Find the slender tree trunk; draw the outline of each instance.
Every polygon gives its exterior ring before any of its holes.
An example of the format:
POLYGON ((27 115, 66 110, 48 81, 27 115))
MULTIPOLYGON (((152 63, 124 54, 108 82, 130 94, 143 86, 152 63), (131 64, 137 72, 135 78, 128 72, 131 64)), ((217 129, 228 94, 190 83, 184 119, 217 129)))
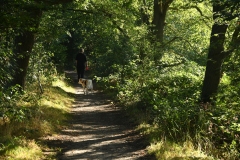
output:
MULTIPOLYGON (((207 102, 211 102, 211 99, 216 95, 217 91, 222 75, 222 67, 223 61, 226 56, 225 55, 224 48, 225 36, 228 26, 227 24, 220 24, 220 23, 216 21, 219 20, 220 16, 218 14, 217 16, 213 16, 215 23, 213 24, 211 33, 209 50, 204 80, 203 83, 202 91, 201 96, 201 101, 205 103, 207 102)), ((221 12, 224 7, 217 5, 213 5, 213 13, 217 13, 221 12)))

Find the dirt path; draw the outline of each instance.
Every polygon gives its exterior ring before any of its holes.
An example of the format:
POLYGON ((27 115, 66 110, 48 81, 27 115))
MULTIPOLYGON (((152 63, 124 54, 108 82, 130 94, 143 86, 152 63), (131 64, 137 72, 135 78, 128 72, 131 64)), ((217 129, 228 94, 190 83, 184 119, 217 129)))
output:
POLYGON ((76 83, 76 72, 66 72, 66 76, 74 80, 72 84, 76 89, 76 98, 75 102, 72 107, 72 114, 73 118, 69 126, 65 129, 58 135, 50 137, 47 137, 47 143, 49 147, 56 148, 60 148, 61 152, 59 152, 57 160, 66 160, 70 159, 79 160, 153 160, 154 158, 150 156, 146 155, 146 144, 143 137, 138 133, 134 130, 134 126, 128 119, 121 110, 112 106, 109 100, 107 100, 103 93, 97 92, 95 89, 93 94, 85 95, 83 94, 82 89, 80 85, 76 83))

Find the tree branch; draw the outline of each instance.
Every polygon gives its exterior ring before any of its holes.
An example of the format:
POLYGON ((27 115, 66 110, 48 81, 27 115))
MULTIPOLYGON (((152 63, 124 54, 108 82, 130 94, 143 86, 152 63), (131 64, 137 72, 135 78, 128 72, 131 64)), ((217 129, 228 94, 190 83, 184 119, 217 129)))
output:
POLYGON ((232 36, 232 39, 229 46, 227 51, 222 52, 221 54, 223 57, 224 58, 225 58, 231 54, 235 49, 239 48, 240 40, 240 33, 239 35, 240 31, 240 25, 239 23, 236 27, 232 36))
POLYGON ((174 10, 183 9, 183 10, 190 9, 195 9, 199 12, 201 16, 209 20, 210 20, 210 18, 204 15, 200 8, 198 6, 192 5, 190 6, 183 6, 176 8, 178 9, 174 8, 170 8, 174 10))
POLYGON ((176 36, 174 37, 170 40, 162 45, 162 47, 164 47, 171 43, 177 39, 181 38, 182 37, 178 37, 176 36))
POLYGON ((79 12, 92 14, 97 13, 92 10, 88 10, 74 9, 65 9, 68 11, 72 11, 79 12))
POLYGON ((163 63, 162 68, 171 67, 177 66, 185 63, 187 61, 183 60, 182 61, 177 63, 171 64, 164 64, 163 63))
POLYGON ((239 36, 240 30, 240 24, 237 24, 237 25, 232 36, 231 45, 232 47, 236 49, 238 46, 239 48, 240 38, 240 34, 239 36))

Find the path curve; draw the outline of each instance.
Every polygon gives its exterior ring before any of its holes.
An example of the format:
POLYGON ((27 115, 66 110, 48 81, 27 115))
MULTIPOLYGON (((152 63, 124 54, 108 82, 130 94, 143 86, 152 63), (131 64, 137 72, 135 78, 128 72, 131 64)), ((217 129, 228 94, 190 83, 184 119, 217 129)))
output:
POLYGON ((76 88, 75 101, 72 107, 71 113, 73 118, 70 122, 70 125, 59 134, 54 136, 47 137, 47 143, 49 147, 56 148, 60 148, 61 151, 58 155, 58 160, 131 160, 154 160, 153 157, 146 154, 146 144, 143 137, 138 132, 134 130, 134 125, 128 120, 129 118, 119 109, 112 106, 110 102, 103 93, 97 92, 95 89, 92 94, 86 95, 83 94, 81 86, 76 81, 76 73, 72 71, 66 71, 66 76, 73 80, 72 85, 76 88))

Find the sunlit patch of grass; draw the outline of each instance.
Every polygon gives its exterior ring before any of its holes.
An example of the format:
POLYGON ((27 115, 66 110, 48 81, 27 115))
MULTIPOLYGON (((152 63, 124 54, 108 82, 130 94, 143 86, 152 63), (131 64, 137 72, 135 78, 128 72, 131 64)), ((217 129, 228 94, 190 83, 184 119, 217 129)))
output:
POLYGON ((39 125, 40 130, 43 134, 51 134, 55 131, 59 129, 64 126, 64 122, 67 120, 69 111, 74 99, 67 94, 67 93, 62 90, 58 88, 49 88, 47 92, 45 92, 43 98, 39 101, 40 105, 40 109, 41 111, 39 116, 41 123, 39 124, 39 120, 34 121, 35 125, 39 125))
POLYGON ((51 84, 56 87, 60 87, 62 89, 66 92, 71 93, 75 93, 75 88, 72 87, 62 80, 61 79, 57 79, 51 84))
POLYGON ((26 113, 22 114, 23 118, 19 121, 12 120, 8 124, 1 127, 0 128, 6 130, 6 131, 0 133, 7 133, 4 135, 0 135, 0 159, 17 159, 32 160, 45 159, 42 150, 46 150, 46 145, 45 148, 35 141, 36 140, 47 135, 51 135, 56 133, 65 126, 67 121, 69 118, 70 109, 74 101, 74 97, 69 95, 69 93, 74 93, 74 88, 69 86, 59 79, 57 84, 62 84, 55 86, 43 85, 44 93, 39 96, 39 91, 33 90, 25 95, 23 98, 18 101, 16 107, 23 108, 26 113), (13 137, 18 137, 17 139, 13 137))
POLYGON ((202 149, 201 151, 201 146, 196 147, 192 141, 190 140, 181 143, 171 142, 169 141, 162 135, 157 126, 153 126, 145 123, 141 123, 143 124, 139 125, 138 130, 140 130, 142 134, 146 135, 149 139, 150 143, 150 145, 147 149, 149 153, 150 154, 155 155, 156 158, 160 160, 213 160, 214 158, 210 156, 208 156, 202 149))
POLYGON ((154 144, 151 144, 148 148, 149 153, 155 155, 157 159, 166 160, 213 160, 214 158, 207 155, 198 148, 196 149, 191 141, 187 141, 181 144, 171 143, 167 141, 160 141, 154 144))
POLYGON ((12 149, 7 150, 4 157, 9 160, 29 160, 37 160, 44 159, 44 154, 43 154, 41 149, 39 145, 33 140, 27 140, 23 137, 16 138, 16 137, 11 141, 10 145, 13 145, 9 147, 12 149))

